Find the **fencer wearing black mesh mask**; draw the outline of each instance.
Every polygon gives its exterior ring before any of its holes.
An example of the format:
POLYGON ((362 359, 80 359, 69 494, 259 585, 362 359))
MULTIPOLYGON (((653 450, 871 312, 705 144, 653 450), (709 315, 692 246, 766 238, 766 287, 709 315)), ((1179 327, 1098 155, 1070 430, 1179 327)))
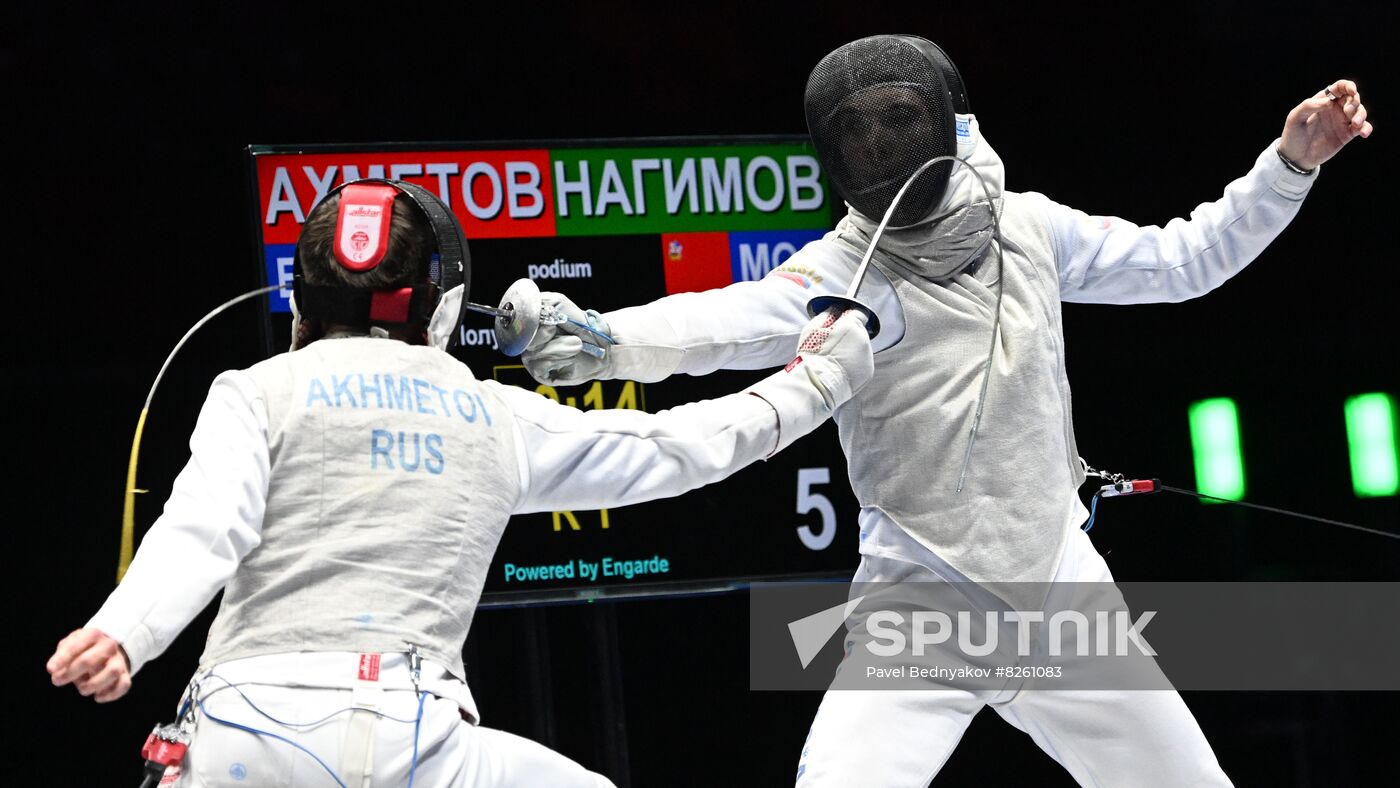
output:
MULTIPOLYGON (((844 45, 821 60, 810 75, 805 92, 805 111, 808 128, 827 176, 846 203, 870 219, 881 220, 894 197, 917 168, 931 158, 956 154, 956 116, 971 114, 961 76, 951 61, 934 43, 914 36, 873 36, 844 45)), ((891 227, 907 226, 925 218, 944 196, 954 163, 945 161, 926 170, 912 185, 889 222, 891 227)))
MULTIPOLYGON (((1176 302, 1209 293, 1254 260, 1293 218, 1316 179, 1315 167, 1370 129, 1353 82, 1339 81, 1293 108, 1282 133, 1220 197, 1161 227, 1141 226, 1117 217, 1088 215, 1035 192, 1007 192, 1003 163, 984 136, 958 71, 940 48, 916 36, 888 35, 852 41, 822 58, 805 86, 805 117, 826 176, 850 208, 832 232, 804 247, 767 277, 700 293, 684 293, 601 315, 599 323, 618 344, 592 355, 577 350, 578 338, 546 339, 525 352, 525 365, 539 381, 564 386, 592 377, 658 380, 669 374, 762 368, 782 363, 785 344, 806 321, 809 300, 847 294, 866 252, 871 256, 858 295, 884 326, 874 340, 875 376, 834 415, 860 511, 858 582, 970 582, 1008 608, 1035 611, 1005 589, 1094 582, 1115 592, 1109 568, 1080 527, 1088 514, 1076 493, 1085 476, 1075 443, 1061 319, 1062 302, 1119 303, 1176 302), (909 176, 933 157, 954 154, 960 162, 932 166, 912 184, 881 234, 876 229, 909 176)), ((1221 786, 1230 783, 1190 711, 1174 690, 986 690, 938 685, 937 691, 828 690, 796 764, 798 786, 918 786, 932 781, 976 714, 988 706, 1028 735, 1083 785, 1221 786)), ((557 292, 546 299, 578 309, 557 292)))

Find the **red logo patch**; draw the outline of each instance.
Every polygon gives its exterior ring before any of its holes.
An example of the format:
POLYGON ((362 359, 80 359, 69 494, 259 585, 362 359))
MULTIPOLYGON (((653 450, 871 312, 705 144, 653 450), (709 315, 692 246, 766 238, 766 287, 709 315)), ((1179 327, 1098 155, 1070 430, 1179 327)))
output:
POLYGON ((359 665, 358 676, 359 680, 377 682, 379 674, 381 655, 377 653, 371 654, 365 654, 361 653, 359 659, 359 665))
POLYGON ((784 368, 786 372, 790 372, 802 362, 803 358, 799 356, 795 358, 784 368))

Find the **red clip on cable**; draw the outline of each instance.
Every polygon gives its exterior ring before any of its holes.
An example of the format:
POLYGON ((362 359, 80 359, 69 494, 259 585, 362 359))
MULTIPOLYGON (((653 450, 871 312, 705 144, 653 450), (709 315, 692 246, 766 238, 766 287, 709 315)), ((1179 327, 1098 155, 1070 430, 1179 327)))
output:
POLYGON ((1114 497, 1138 494, 1149 494, 1161 491, 1161 482, 1157 479, 1141 479, 1139 480, 1127 480, 1102 486, 1097 494, 1102 497, 1114 497))
POLYGON ((143 788, 156 785, 169 767, 179 765, 184 759, 187 749, 189 738, 188 734, 182 730, 178 724, 172 723, 165 725, 157 725, 142 746, 141 754, 145 761, 145 779, 142 784, 143 788))

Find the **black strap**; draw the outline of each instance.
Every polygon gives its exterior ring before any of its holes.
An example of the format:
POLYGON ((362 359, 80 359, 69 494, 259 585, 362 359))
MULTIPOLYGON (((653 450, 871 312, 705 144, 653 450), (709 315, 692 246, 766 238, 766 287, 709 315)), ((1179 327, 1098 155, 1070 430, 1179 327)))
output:
POLYGON ((470 262, 469 255, 459 224, 435 195, 418 185, 401 181, 390 182, 417 205, 428 219, 434 233, 442 272, 441 280, 444 293, 461 284, 467 285, 464 289, 469 291, 470 262))
POLYGON ((431 318, 440 294, 437 285, 429 283, 413 286, 407 317, 405 321, 372 321, 371 316, 374 298, 378 292, 392 293, 405 288, 392 288, 386 291, 374 291, 352 288, 325 286, 313 286, 302 283, 300 289, 301 299, 298 303, 299 309, 306 318, 344 325, 366 331, 372 323, 391 325, 426 324, 431 318))

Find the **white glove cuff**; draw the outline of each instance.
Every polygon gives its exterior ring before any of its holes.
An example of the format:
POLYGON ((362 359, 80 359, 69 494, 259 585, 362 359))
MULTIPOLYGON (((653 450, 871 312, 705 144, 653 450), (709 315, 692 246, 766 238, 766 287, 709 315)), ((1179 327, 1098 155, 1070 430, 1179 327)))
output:
POLYGON ((777 412, 779 423, 778 439, 770 457, 820 426, 832 413, 821 393, 810 379, 803 362, 789 371, 781 370, 767 377, 745 390, 767 402, 777 412))
POLYGON ((608 378, 632 380, 644 383, 655 383, 663 380, 675 373, 685 352, 681 347, 643 344, 618 344, 607 347, 607 354, 610 360, 608 368, 608 378))
POLYGON ((624 309, 604 314, 603 318, 611 330, 611 335, 618 344, 608 347, 609 364, 608 377, 650 383, 661 381, 675 373, 685 353, 671 325, 652 308, 640 307, 624 309))

